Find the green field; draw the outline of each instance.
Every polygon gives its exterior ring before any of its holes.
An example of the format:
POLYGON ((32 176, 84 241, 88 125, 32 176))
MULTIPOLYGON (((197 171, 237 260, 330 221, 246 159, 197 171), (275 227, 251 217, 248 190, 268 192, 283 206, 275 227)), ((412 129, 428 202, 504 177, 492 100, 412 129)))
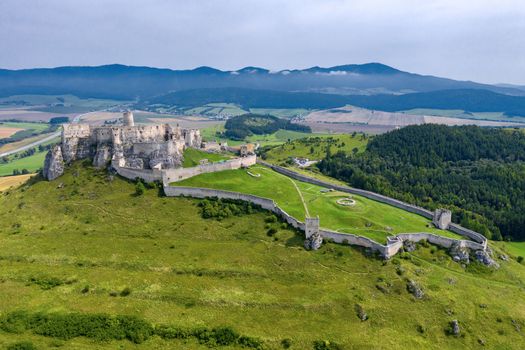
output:
POLYGON ((207 159, 209 163, 230 159, 230 157, 226 155, 222 154, 210 153, 198 150, 194 148, 185 148, 183 155, 184 158, 183 163, 183 167, 187 168, 188 167, 192 167, 196 166, 200 164, 200 160, 207 159))
POLYGON ((0 127, 5 127, 18 128, 28 130, 32 130, 40 132, 45 130, 49 128, 50 125, 46 123, 37 123, 17 122, 0 122, 0 127))
POLYGON ((325 157, 329 146, 332 154, 341 151, 347 153, 352 153, 353 148, 357 148, 358 152, 362 152, 366 147, 368 140, 359 135, 352 136, 347 134, 334 135, 308 134, 309 138, 298 139, 291 142, 287 142, 279 146, 273 148, 265 152, 265 160, 272 163, 281 164, 292 157, 300 157, 307 158, 311 160, 319 160, 325 157))
POLYGON ((311 216, 319 216, 322 227, 344 233, 350 233, 371 238, 381 243, 385 243, 387 236, 399 233, 420 232, 430 232, 455 238, 460 238, 456 234, 430 227, 430 221, 425 218, 385 204, 354 195, 351 196, 356 202, 355 206, 347 207, 335 203, 337 199, 349 197, 348 193, 330 192, 322 193, 323 188, 318 186, 294 180, 265 167, 257 165, 249 168, 249 173, 262 175, 258 177, 251 176, 247 171, 242 169, 203 174, 189 179, 174 183, 173 185, 213 188, 252 194, 275 200, 280 207, 291 215, 303 221, 307 210, 311 216))
POLYGON ((23 158, 14 160, 8 163, 0 164, 0 176, 8 176, 13 174, 13 170, 17 169, 21 171, 23 169, 27 169, 31 173, 35 172, 39 169, 43 167, 45 156, 47 151, 43 152, 38 152, 28 157, 23 158))
POLYGON ((303 109, 283 109, 261 108, 250 108, 250 112, 252 113, 259 114, 264 114, 262 115, 268 114, 281 118, 290 118, 298 116, 303 116, 311 112, 311 110, 303 109))
MULTIPOLYGON (((147 190, 143 196, 134 196, 135 186, 129 182, 76 164, 63 177, 51 182, 40 181, 0 196, 0 317, 19 309, 31 312, 127 315, 134 315, 155 325, 173 325, 186 328, 231 326, 239 333, 262 340, 266 349, 282 349, 281 340, 290 339, 291 349, 313 349, 314 340, 328 340, 340 344, 342 349, 447 349, 478 348, 481 341, 490 349, 521 349, 525 340, 523 331, 516 331, 516 325, 525 328, 525 267, 513 261, 502 262, 498 271, 489 271, 476 264, 466 269, 453 262, 444 251, 423 247, 412 253, 385 262, 367 257, 359 250, 347 246, 326 244, 319 251, 309 252, 302 249, 302 238, 277 223, 267 224, 265 212, 218 220, 200 218, 197 199, 159 197, 156 189, 147 190), (406 289, 407 279, 416 281, 426 293, 424 299, 416 300, 406 289), (461 337, 450 336, 444 331, 452 319, 460 320, 461 337), (368 314, 368 321, 361 321, 357 315, 357 304, 368 314), (267 236, 268 224, 278 231, 273 237, 267 236), (119 294, 126 287, 131 293, 125 297, 119 294)), ((39 349, 209 349, 194 340, 162 339, 155 335, 138 345, 125 340, 99 341, 84 337, 65 339, 37 335, 30 331, 16 333, 0 330, 0 348, 20 341, 30 341, 39 349)), ((217 349, 242 349, 233 346, 217 349)))
POLYGON ((462 110, 450 110, 432 109, 418 108, 416 109, 406 110, 400 112, 404 113, 416 115, 427 115, 449 117, 468 119, 491 120, 500 121, 521 122, 525 122, 525 116, 521 116, 511 117, 507 116, 502 112, 469 112, 462 110))
POLYGON ((210 116, 221 115, 238 116, 247 113, 247 111, 234 104, 228 103, 211 103, 205 105, 184 110, 184 114, 191 115, 206 115, 210 116))
MULTIPOLYGON (((34 154, 28 157, 13 159, 6 163, 0 163, 0 176, 9 176, 13 174, 13 170, 17 169, 18 170, 27 169, 30 173, 34 173, 43 167, 45 158, 47 151, 39 152, 37 147, 36 146, 37 152, 34 154)), ((56 138, 42 144, 43 145, 47 145, 57 143, 60 138, 56 138)), ((13 155, 8 158, 12 159, 13 155)))
POLYGON ((16 95, 14 96, 4 97, 0 98, 0 103, 2 103, 6 106, 20 106, 21 101, 26 106, 36 106, 31 110, 53 113, 79 113, 102 109, 112 106, 131 102, 129 101, 122 101, 102 99, 86 98, 88 99, 81 98, 71 95, 16 95))
POLYGON ((282 144, 289 141, 311 136, 316 136, 325 137, 325 134, 314 134, 280 129, 276 132, 272 134, 256 135, 251 135, 244 141, 233 140, 222 137, 217 137, 216 132, 223 132, 225 130, 223 125, 217 125, 215 126, 201 129, 201 134, 204 140, 214 140, 222 142, 226 142, 230 145, 236 145, 243 144, 247 142, 258 143, 262 146, 272 145, 273 146, 282 144))

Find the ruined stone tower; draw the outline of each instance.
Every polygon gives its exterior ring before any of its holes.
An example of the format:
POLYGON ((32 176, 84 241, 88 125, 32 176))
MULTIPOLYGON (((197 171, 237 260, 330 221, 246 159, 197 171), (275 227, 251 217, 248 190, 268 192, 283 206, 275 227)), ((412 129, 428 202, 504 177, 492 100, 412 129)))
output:
POLYGON ((433 224, 440 229, 444 230, 448 229, 449 226, 451 222, 451 211, 449 210, 440 208, 435 210, 433 220, 433 224))
POLYGON ((314 218, 305 218, 305 236, 304 247, 309 250, 318 250, 321 246, 323 241, 321 236, 319 232, 319 216, 314 218))
POLYGON ((123 125, 126 126, 134 126, 134 120, 133 113, 130 111, 125 111, 123 115, 123 125))

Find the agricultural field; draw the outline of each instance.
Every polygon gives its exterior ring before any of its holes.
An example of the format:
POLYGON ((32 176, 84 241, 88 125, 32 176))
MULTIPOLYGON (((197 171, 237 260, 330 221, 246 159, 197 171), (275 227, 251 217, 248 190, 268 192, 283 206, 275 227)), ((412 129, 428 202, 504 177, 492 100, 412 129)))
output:
POLYGON ((7 163, 0 163, 0 176, 8 176, 13 174, 13 170, 17 170, 21 171, 24 169, 28 170, 31 174, 43 167, 45 158, 47 151, 43 152, 37 152, 30 156, 14 160, 7 163))
POLYGON ((446 251, 425 246, 387 261, 367 257, 360 249, 327 243, 315 252, 304 251, 301 236, 278 223, 268 221, 270 213, 258 212, 218 220, 201 218, 198 199, 161 197, 157 188, 136 196, 133 183, 77 163, 59 179, 49 182, 33 179, 21 188, 0 196, 0 316, 0 348, 23 341, 32 343, 36 348, 96 349, 250 349, 235 343, 228 346, 213 345, 213 332, 188 337, 189 331, 201 328, 229 327, 247 339, 257 339, 263 349, 282 349, 284 344, 291 349, 314 349, 314 342, 338 344, 337 349, 447 349, 476 348, 483 344, 490 349, 521 349, 524 341, 525 313, 524 301, 525 267, 514 260, 500 262, 500 270, 490 270, 474 263, 466 269, 451 260, 446 251), (32 315, 39 312, 59 319, 89 317, 102 313, 117 317, 134 317, 137 327, 145 322, 154 327, 152 332, 118 334, 93 332, 84 337, 75 336, 75 324, 52 322, 39 329, 26 324, 22 312, 32 315), (415 299, 407 290, 408 280, 417 282, 424 292, 423 299, 415 299), (461 330, 460 337, 447 334, 451 320, 458 320, 461 330), (270 238, 267 227, 274 227, 277 232, 270 238), (180 333, 161 332, 169 326, 180 333))
POLYGON ((25 175, 8 176, 4 177, 0 177, 0 191, 4 191, 12 187, 16 187, 26 182, 30 177, 34 176, 34 174, 23 174, 25 175))
POLYGON ((81 98, 71 95, 15 95, 17 96, 12 96, 0 98, 0 104, 3 108, 14 107, 30 109, 32 111, 37 111, 55 114, 68 114, 85 113, 90 111, 109 108, 109 107, 132 102, 130 101, 124 101, 90 98, 81 98))
POLYGON ((465 117, 453 117, 431 114, 415 114, 415 112, 424 112, 430 110, 413 110, 409 113, 405 112, 388 112, 366 109, 353 106, 346 106, 339 108, 314 111, 301 118, 298 122, 301 124, 310 126, 314 132, 346 132, 361 131, 372 134, 381 133, 405 126, 410 125, 416 125, 428 123, 450 125, 471 125, 501 127, 525 127, 525 119, 520 120, 515 118, 500 120, 492 120, 489 118, 481 118, 483 114, 466 119, 465 117))
POLYGON ((244 110, 240 107, 234 104, 228 103, 211 103, 205 105, 184 110, 183 114, 190 115, 196 115, 215 116, 219 115, 228 116, 236 116, 244 114, 249 111, 244 110))
POLYGON ((283 109, 261 108, 250 108, 250 112, 252 113, 265 115, 267 114, 275 116, 281 118, 285 118, 287 119, 306 115, 311 111, 307 109, 283 109))
POLYGON ((203 174, 171 184, 175 186, 187 186, 219 189, 251 194, 272 199, 284 210, 289 214, 302 221, 307 216, 319 216, 321 227, 344 233, 350 233, 367 237, 384 244, 387 236, 399 233, 420 232, 430 232, 456 238, 460 237, 455 234, 433 228, 428 219, 382 203, 359 196, 335 191, 326 193, 324 188, 292 179, 263 166, 255 165, 246 170, 242 169, 203 174), (337 200, 350 197, 355 201, 355 205, 345 206, 336 203, 337 200))
POLYGON ((269 162, 283 165, 288 160, 293 157, 307 158, 311 160, 320 160, 325 157, 329 147, 332 154, 342 150, 346 153, 352 153, 355 148, 358 153, 364 151, 370 137, 365 137, 361 134, 349 135, 345 134, 333 135, 329 135, 307 134, 309 137, 294 140, 290 142, 286 142, 276 147, 271 148, 264 152, 264 159, 269 162))
POLYGON ((183 167, 187 168, 188 167, 193 167, 199 165, 201 160, 206 159, 211 163, 229 159, 232 158, 224 154, 210 153, 198 150, 194 148, 186 148, 183 154, 184 159, 183 162, 183 167))
POLYGON ((491 120, 498 121, 521 122, 525 122, 525 117, 518 116, 512 117, 507 116, 502 112, 467 112, 463 110, 448 110, 432 109, 418 108, 416 109, 406 110, 401 112, 404 113, 414 115, 422 115, 437 116, 470 119, 491 120))

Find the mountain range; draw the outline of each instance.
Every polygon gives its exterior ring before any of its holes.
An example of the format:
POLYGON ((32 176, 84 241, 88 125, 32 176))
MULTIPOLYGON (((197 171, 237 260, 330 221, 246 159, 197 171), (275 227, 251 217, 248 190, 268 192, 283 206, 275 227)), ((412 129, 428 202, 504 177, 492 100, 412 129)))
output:
POLYGON ((525 113, 525 90, 520 86, 483 84, 469 81, 462 81, 405 72, 380 63, 350 64, 324 68, 320 67, 274 71, 257 67, 247 67, 234 71, 225 71, 209 67, 200 67, 190 70, 177 70, 119 65, 118 64, 92 67, 67 67, 14 70, 0 69, 0 97, 24 94, 72 94, 80 97, 103 98, 140 101, 140 103, 172 103, 192 105, 192 101, 231 102, 249 106, 321 108, 328 108, 351 104, 367 108, 375 108, 388 111, 415 108, 464 109, 470 111, 504 111, 511 115, 525 113))

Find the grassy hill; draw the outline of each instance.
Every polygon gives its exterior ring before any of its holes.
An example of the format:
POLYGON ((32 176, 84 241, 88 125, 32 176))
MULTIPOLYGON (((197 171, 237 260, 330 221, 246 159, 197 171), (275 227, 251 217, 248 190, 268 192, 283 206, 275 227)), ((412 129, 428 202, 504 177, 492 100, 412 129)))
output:
POLYGON ((361 135, 350 135, 346 134, 332 135, 316 135, 305 135, 311 137, 305 137, 298 139, 292 139, 276 147, 270 148, 262 152, 263 157, 266 161, 278 164, 286 163, 291 157, 307 158, 311 160, 322 160, 326 155, 329 147, 332 154, 341 151, 347 153, 352 153, 355 148, 358 153, 364 151, 368 142, 368 138, 365 138, 361 135))
POLYGON ((456 238, 460 237, 451 232, 439 230, 429 226, 430 221, 422 217, 385 204, 384 204, 355 195, 351 196, 356 202, 355 206, 345 207, 336 203, 337 199, 347 198, 349 194, 337 192, 322 192, 323 188, 318 186, 294 180, 265 167, 257 165, 250 167, 248 171, 242 169, 203 174, 173 184, 173 185, 203 187, 227 190, 257 195, 262 197, 274 199, 286 212, 302 221, 307 213, 311 216, 319 215, 322 227, 341 232, 357 234, 371 238, 379 242, 385 243, 387 236, 397 233, 420 232, 425 231, 456 238))
MULTIPOLYGON (((475 264, 466 269, 451 260, 445 252, 426 246, 386 262, 367 257, 359 249, 329 244, 314 253, 302 249, 302 239, 279 223, 269 223, 265 212, 218 220, 201 218, 197 199, 159 197, 157 189, 149 189, 141 196, 135 196, 135 185, 117 177, 111 180, 106 173, 76 164, 62 177, 52 182, 36 181, 0 196, 0 348, 25 340, 38 348, 96 349, 207 349, 213 345, 203 336, 171 340, 159 325, 191 329, 230 326, 240 335, 260 340, 264 349, 283 349, 283 340, 294 349, 314 349, 314 341, 327 340, 340 345, 315 349, 401 349, 414 348, 437 349, 476 348, 481 343, 493 349, 521 349, 524 341, 525 313, 525 267, 512 260, 504 262, 498 271, 489 271, 475 264), (98 340, 92 333, 88 337, 58 336, 57 331, 67 327, 72 332, 74 325, 47 322, 48 328, 22 328, 23 322, 6 330, 6 320, 24 320, 16 311, 42 312, 44 319, 87 319, 95 314, 106 313, 115 317, 134 316, 133 330, 144 324, 156 326, 154 333, 138 339, 129 334, 121 339, 98 340), (415 299, 407 290, 407 280, 414 280, 425 292, 424 299, 415 299), (446 330, 453 319, 460 321, 461 336, 447 335, 446 330), (278 231, 272 238, 267 235, 268 225, 278 231), (365 311, 369 319, 362 321, 357 315, 365 311)), ((219 349, 241 349, 233 344, 219 349)))

